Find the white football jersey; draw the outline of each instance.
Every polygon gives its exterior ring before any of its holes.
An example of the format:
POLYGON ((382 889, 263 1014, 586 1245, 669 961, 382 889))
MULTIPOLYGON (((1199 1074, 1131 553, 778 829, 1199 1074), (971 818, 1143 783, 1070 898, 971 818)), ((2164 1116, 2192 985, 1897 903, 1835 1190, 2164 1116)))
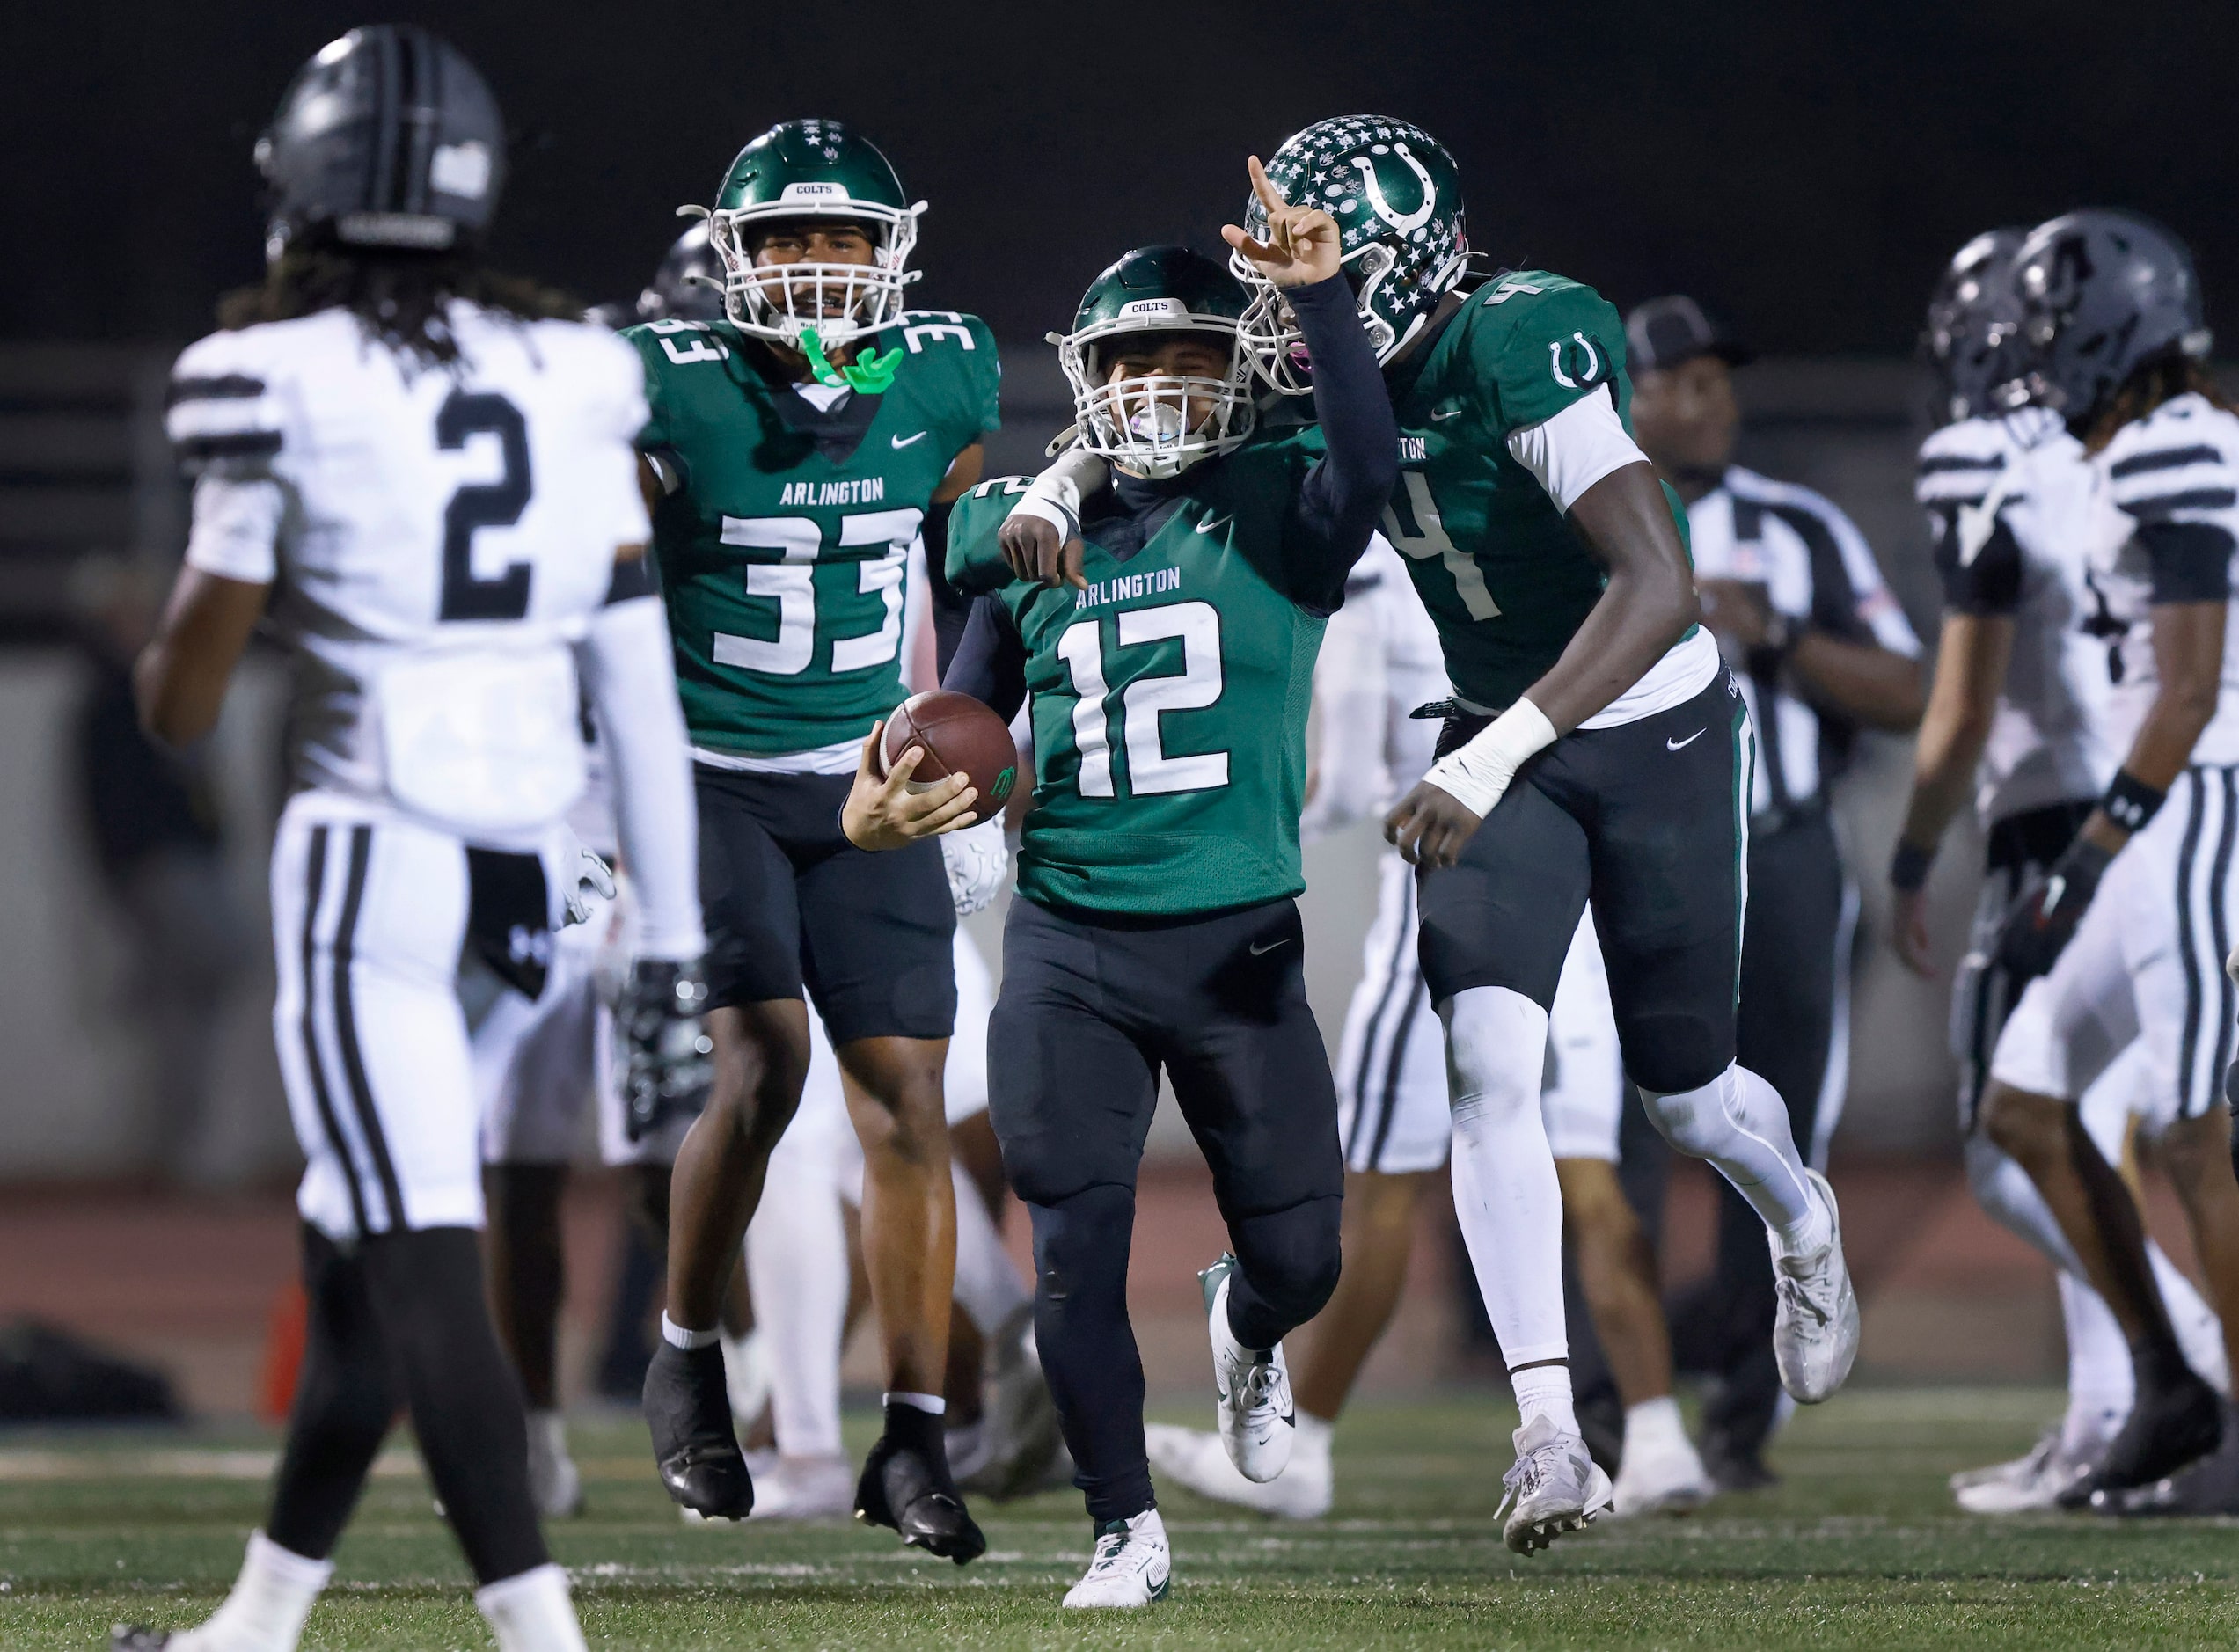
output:
POLYGON ((1948 610, 2014 621, 2014 648, 1978 775, 1977 813, 1985 825, 2038 808, 2097 796, 2106 786, 2124 752, 2107 742, 2108 629, 2088 573, 2088 501, 2095 484, 2082 445, 2048 409, 2030 408, 2003 417, 1979 417, 1949 425, 1930 435, 1921 450, 1915 495, 1929 515, 1948 610))
MULTIPOLYGON (((1913 657, 1920 644, 1861 532, 1838 506, 1813 490, 1730 464, 1716 487, 1687 507, 1691 552, 1697 576, 1761 585, 1771 606, 1800 630, 1806 627, 1913 657)), ((1842 725, 1825 726, 1815 708, 1779 681, 1760 683, 1739 658, 1730 662, 1761 745, 1753 781, 1752 815, 1805 802, 1818 794, 1847 755, 1851 729, 1842 725)))
MULTIPOLYGON (((2122 428, 2089 463, 2090 491, 2083 505, 2089 587, 2098 607, 2109 683, 2101 735, 2119 758, 2126 756, 2160 685, 2153 648, 2152 608, 2156 600, 2177 603, 2231 596, 2231 555, 2239 540, 2239 419, 2196 394, 2184 394, 2122 428)), ((2227 623, 2218 709, 2193 748, 2193 763, 2239 764, 2239 623, 2227 623)))
POLYGON ((291 784, 386 804, 472 839, 503 844, 533 836, 563 815, 584 787, 580 703, 571 649, 607 598, 650 588, 635 564, 618 574, 615 549, 648 537, 632 442, 647 420, 641 368, 631 348, 604 329, 566 320, 523 321, 454 301, 448 318, 460 360, 432 366, 376 342, 344 309, 211 335, 185 351, 174 369, 167 411, 170 435, 198 479, 188 564, 216 575, 275 587, 268 619, 297 656, 289 725, 291 784))
POLYGON ((1328 619, 1314 675, 1314 791, 1300 822, 1303 834, 1315 837, 1383 810, 1420 778, 1431 764, 1443 720, 1411 718, 1414 708, 1450 697, 1437 629, 1416 592, 1399 554, 1379 532, 1348 575, 1343 606, 1328 619))

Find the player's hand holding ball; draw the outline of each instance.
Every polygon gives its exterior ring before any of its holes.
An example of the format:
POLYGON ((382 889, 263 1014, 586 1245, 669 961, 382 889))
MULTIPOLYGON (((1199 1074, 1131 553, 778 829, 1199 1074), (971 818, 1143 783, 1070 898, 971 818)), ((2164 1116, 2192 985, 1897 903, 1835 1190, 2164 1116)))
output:
POLYGON ((860 849, 888 850, 972 825, 982 817, 975 809, 984 800, 991 814, 1006 800, 1016 780, 1016 752, 1006 724, 990 708, 966 694, 934 689, 913 697, 870 732, 862 749, 857 775, 842 813, 843 833, 860 849))

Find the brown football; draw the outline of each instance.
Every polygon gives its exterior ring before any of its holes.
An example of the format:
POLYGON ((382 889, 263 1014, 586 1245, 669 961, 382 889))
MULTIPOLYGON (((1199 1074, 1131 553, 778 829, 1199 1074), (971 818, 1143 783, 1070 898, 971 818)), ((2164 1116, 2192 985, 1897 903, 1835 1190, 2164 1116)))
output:
POLYGON ((887 721, 881 746, 882 770, 892 766, 912 744, 925 751, 911 776, 912 786, 933 782, 962 771, 979 795, 972 811, 983 821, 992 817, 1008 800, 1017 778, 1017 753, 1009 728, 994 711, 977 699, 960 692, 935 689, 915 695, 896 709, 887 721))

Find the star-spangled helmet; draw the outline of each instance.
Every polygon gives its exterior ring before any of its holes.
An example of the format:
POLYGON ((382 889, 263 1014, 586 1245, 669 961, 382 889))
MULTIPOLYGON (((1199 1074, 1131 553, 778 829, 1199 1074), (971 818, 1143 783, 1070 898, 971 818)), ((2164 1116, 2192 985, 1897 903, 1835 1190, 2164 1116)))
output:
POLYGON ((421 26, 385 25, 357 28, 322 48, 293 77, 253 153, 267 189, 267 259, 275 260, 293 240, 316 226, 346 245, 442 252, 484 231, 492 218, 504 181, 506 157, 502 119, 490 87, 463 54, 421 26))
MULTIPOLYGON (((1457 165, 1445 148, 1422 128, 1405 121, 1374 114, 1322 120, 1287 138, 1266 165, 1267 175, 1288 203, 1328 210, 1340 227, 1342 263, 1378 360, 1386 362, 1415 335, 1440 299, 1464 275, 1468 252, 1457 165)), ((1253 296, 1240 331, 1255 370, 1277 391, 1297 395, 1310 388, 1310 369, 1300 334, 1278 291, 1236 252, 1230 265, 1253 296)), ((1242 226, 1256 239, 1265 239, 1268 216, 1255 196, 1248 203, 1242 226)))
POLYGON ((2059 410, 2073 427, 2094 415, 2136 367, 2154 357, 2174 352, 2193 359, 2206 358, 2213 341, 2191 256, 2174 233, 2138 214, 2111 209, 2082 209, 2051 220, 2032 230, 2015 256, 2013 281, 2020 301, 2020 340, 2028 356, 2023 377, 1998 393, 2003 400, 2031 399, 2059 410))
POLYGON ((2028 234, 2020 227, 2002 227, 1981 232, 1966 242, 1950 260, 1930 299, 1921 340, 1921 353, 1936 377, 1936 415, 1942 422, 1957 422, 1989 410, 1991 391, 2021 370, 2016 355, 2021 306, 2012 281, 2014 257, 2028 234))
POLYGON ((723 319, 725 285, 721 263, 713 251, 707 224, 703 221, 687 228, 670 249, 633 306, 636 321, 672 320, 711 321, 723 319))
POLYGON ((722 266, 725 314, 741 332, 798 349, 802 329, 814 326, 825 349, 850 344, 891 323, 902 310, 904 288, 918 275, 907 267, 926 202, 910 203, 894 168, 877 147, 837 121, 813 118, 781 122, 744 146, 724 176, 713 208, 681 208, 679 212, 706 216, 713 246, 722 266), (757 267, 751 245, 757 228, 820 218, 856 223, 872 237, 876 249, 873 264, 863 266, 807 261, 782 266, 757 267))
POLYGON ((1243 286, 1215 260, 1184 246, 1160 245, 1131 250, 1100 274, 1084 295, 1070 333, 1049 334, 1074 397, 1076 442, 1145 477, 1168 477, 1239 445, 1251 435, 1256 415, 1250 393, 1251 366, 1239 335, 1248 299, 1243 286), (1109 382, 1109 351, 1114 341, 1160 332, 1221 335, 1229 346, 1229 369, 1220 379, 1163 375, 1109 382), (1208 409, 1192 420, 1192 404, 1208 409))

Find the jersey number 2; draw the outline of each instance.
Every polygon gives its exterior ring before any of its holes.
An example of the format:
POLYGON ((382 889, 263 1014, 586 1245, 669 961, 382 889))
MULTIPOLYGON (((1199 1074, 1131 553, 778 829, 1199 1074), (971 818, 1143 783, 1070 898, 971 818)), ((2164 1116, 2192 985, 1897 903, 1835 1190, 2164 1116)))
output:
POLYGON ((532 483, 525 421, 520 411, 501 394, 457 391, 443 404, 435 424, 437 446, 447 452, 463 449, 471 435, 488 433, 500 438, 503 471, 495 482, 461 485, 445 508, 439 618, 440 621, 518 620, 528 613, 532 567, 527 561, 511 563, 494 578, 477 579, 472 552, 475 533, 482 528, 509 526, 517 522, 530 500, 532 483))
MULTIPOLYGON (((1175 638, 1182 643, 1182 673, 1138 677, 1120 691, 1129 791, 1135 797, 1218 788, 1229 783, 1229 755, 1226 751, 1169 757, 1162 748, 1160 713, 1204 708, 1218 703, 1225 689, 1218 611, 1208 602, 1186 602, 1120 612, 1115 621, 1117 644, 1123 649, 1175 638)), ((1109 692, 1102 654, 1102 621, 1089 619, 1073 623, 1059 638, 1056 651, 1067 668, 1077 698, 1071 717, 1079 764, 1077 787, 1082 797, 1116 797, 1106 702, 1109 692)))

